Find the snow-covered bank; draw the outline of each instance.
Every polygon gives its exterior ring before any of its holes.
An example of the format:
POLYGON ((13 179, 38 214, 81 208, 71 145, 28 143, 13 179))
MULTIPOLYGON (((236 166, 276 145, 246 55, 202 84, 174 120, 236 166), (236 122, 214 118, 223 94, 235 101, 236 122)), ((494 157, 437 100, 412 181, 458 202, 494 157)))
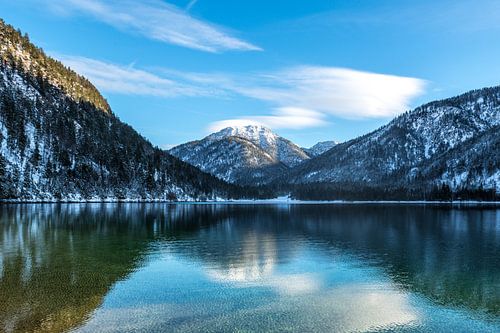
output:
POLYGON ((145 199, 137 198, 94 198, 88 199, 66 198, 58 200, 40 200, 34 199, 30 200, 20 199, 16 199, 0 200, 0 204, 16 203, 23 204, 37 203, 41 204, 46 203, 52 204, 53 203, 146 203, 188 204, 204 204, 209 205, 214 204, 237 205, 263 205, 267 204, 294 205, 306 205, 311 204, 318 205, 348 205, 377 204, 385 204, 390 205, 394 204, 407 205, 442 205, 465 206, 472 206, 476 205, 481 206, 487 205, 492 206, 500 206, 500 201, 478 201, 474 200, 466 201, 426 201, 420 200, 412 201, 404 200, 398 201, 392 200, 370 201, 356 200, 352 201, 344 200, 337 200, 325 201, 313 200, 309 201, 305 200, 297 200, 286 197, 280 197, 269 199, 227 199, 219 198, 212 200, 206 200, 202 201, 187 197, 181 200, 173 201, 162 199, 155 199, 149 198, 145 199))
MULTIPOLYGON (((317 200, 313 200, 309 201, 305 200, 297 200, 284 197, 279 197, 273 199, 251 200, 227 200, 214 202, 218 204, 288 204, 292 205, 297 204, 406 204, 429 205, 491 205, 500 206, 500 201, 424 201, 422 200, 414 201, 403 200, 399 201, 384 200, 378 201, 374 201, 366 200, 368 201, 356 200, 353 201, 341 200, 321 201, 317 200)), ((215 203, 213 202, 205 202, 208 203, 215 203)))

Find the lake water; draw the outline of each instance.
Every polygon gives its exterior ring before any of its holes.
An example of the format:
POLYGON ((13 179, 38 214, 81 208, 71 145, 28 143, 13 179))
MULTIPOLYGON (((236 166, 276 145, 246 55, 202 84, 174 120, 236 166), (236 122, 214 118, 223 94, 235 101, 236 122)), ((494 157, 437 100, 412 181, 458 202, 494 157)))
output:
POLYGON ((500 209, 492 207, 457 208, 423 205, 297 205, 82 204, 48 205, 0 205, 0 332, 214 332, 277 331, 304 332, 500 332, 500 209))

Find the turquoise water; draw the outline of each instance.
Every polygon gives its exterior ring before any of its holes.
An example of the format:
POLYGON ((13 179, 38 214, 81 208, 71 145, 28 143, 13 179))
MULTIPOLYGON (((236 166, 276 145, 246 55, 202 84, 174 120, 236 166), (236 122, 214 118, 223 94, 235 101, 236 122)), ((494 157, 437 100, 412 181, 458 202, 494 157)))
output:
POLYGON ((82 204, 78 205, 8 205, 0 207, 0 331, 13 332, 45 331, 50 332, 234 332, 257 331, 321 332, 500 332, 500 209, 492 207, 453 208, 444 206, 402 205, 244 205, 82 204))

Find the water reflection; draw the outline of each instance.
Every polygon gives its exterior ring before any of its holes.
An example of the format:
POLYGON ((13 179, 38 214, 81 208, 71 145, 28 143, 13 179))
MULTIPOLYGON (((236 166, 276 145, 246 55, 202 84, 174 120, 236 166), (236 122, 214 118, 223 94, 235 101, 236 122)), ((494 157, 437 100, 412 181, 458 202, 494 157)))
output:
POLYGON ((104 296, 116 281, 123 278, 139 265, 145 245, 141 240, 147 233, 147 228, 137 227, 133 224, 119 223, 127 216, 126 212, 105 207, 63 206, 18 206, 1 207, 0 239, 2 266, 0 285, 0 320, 4 331, 28 331, 63 332, 85 319, 89 313, 101 304, 104 296))
POLYGON ((153 331, 171 329, 190 331, 223 331, 233 329, 263 330, 370 331, 383 329, 416 330, 440 329, 453 319, 458 328, 493 330, 499 327, 500 305, 500 210, 480 208, 452 209, 445 207, 360 205, 356 206, 302 205, 295 206, 181 205, 147 204, 86 204, 82 205, 20 205, 2 206, 0 212, 0 330, 8 332, 26 332, 33 331, 62 332, 74 329, 85 331, 153 331))

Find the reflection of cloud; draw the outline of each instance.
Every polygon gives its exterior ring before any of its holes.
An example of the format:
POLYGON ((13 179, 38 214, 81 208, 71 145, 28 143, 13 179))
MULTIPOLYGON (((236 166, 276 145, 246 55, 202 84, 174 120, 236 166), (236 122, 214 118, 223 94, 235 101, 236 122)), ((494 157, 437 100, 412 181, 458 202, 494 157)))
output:
POLYGON ((223 270, 212 268, 207 268, 207 275, 213 279, 217 281, 224 282, 236 282, 245 284, 260 281, 265 277, 272 274, 274 266, 273 260, 268 260, 262 263, 256 261, 252 263, 246 263, 242 266, 238 267, 232 265, 225 270, 223 270))
POLYGON ((373 285, 354 284, 337 287, 326 291, 322 296, 315 299, 312 310, 320 311, 325 311, 326 309, 337 317, 340 317, 339 324, 342 328, 338 331, 355 332, 360 332, 371 331, 380 329, 385 330, 399 326, 415 324, 419 318, 417 311, 409 303, 408 297, 405 293, 395 290, 390 284, 373 285))
POLYGON ((229 283, 235 287, 249 288, 256 287, 266 287, 272 289, 280 294, 287 295, 295 295, 311 293, 319 290, 321 286, 320 280, 313 274, 290 274, 278 273, 275 271, 277 259, 276 239, 272 237, 258 237, 254 234, 248 234, 242 244, 241 253, 229 264, 221 266, 210 266, 205 269, 205 273, 209 278, 218 282, 229 283))
POLYGON ((238 307, 239 298, 226 298, 221 302, 213 303, 213 300, 201 298, 192 303, 167 303, 140 305, 133 307, 100 309, 85 326, 76 331, 81 332, 119 332, 135 330, 157 330, 204 331, 236 330, 242 327, 251 331, 266 331, 273 327, 277 330, 287 328, 297 332, 308 331, 363 332, 393 330, 397 328, 412 328, 421 322, 421 315, 409 302, 407 295, 394 289, 389 285, 376 285, 351 284, 320 291, 298 297, 298 293, 287 293, 286 296, 291 295, 296 297, 279 297, 273 300, 256 298, 252 301, 253 307, 238 307))
POLYGON ((212 279, 219 282, 230 283, 235 287, 249 288, 258 287, 270 288, 280 294, 289 296, 307 294, 319 291, 321 287, 321 283, 314 274, 272 274, 272 269, 264 270, 255 271, 246 267, 232 268, 226 271, 219 271, 212 269, 206 269, 207 275, 212 279))
POLYGON ((348 276, 358 276, 349 283, 338 281, 332 286, 320 272, 312 271, 298 272, 294 271, 278 270, 277 267, 281 261, 278 256, 276 238, 248 233, 239 252, 231 255, 229 264, 205 264, 204 272, 210 279, 220 283, 220 288, 268 288, 276 293, 276 300, 269 304, 264 304, 254 309, 242 310, 232 319, 237 322, 249 317, 257 317, 263 313, 269 314, 276 313, 291 312, 290 316, 296 319, 297 323, 289 322, 290 326, 299 331, 300 325, 305 325, 303 329, 314 327, 319 323, 327 323, 325 327, 317 327, 316 331, 329 331, 360 332, 412 324, 418 320, 418 315, 415 309, 410 305, 407 294, 398 290, 382 276, 368 277, 366 271, 344 263, 336 268, 341 269, 349 268, 348 276), (371 284, 364 282, 376 280, 378 284, 371 284))
POLYGON ((314 292, 318 292, 321 288, 321 283, 317 276, 310 274, 282 274, 284 275, 279 275, 272 279, 265 281, 265 283, 279 292, 280 294, 292 296, 296 295, 309 294, 314 292))
POLYGON ((276 257, 277 251, 275 238, 264 236, 260 238, 253 233, 246 235, 245 240, 242 244, 241 251, 237 257, 233 257, 235 261, 223 267, 211 267, 207 268, 207 275, 216 280, 221 281, 246 283, 258 281, 272 274, 275 266, 276 257))

